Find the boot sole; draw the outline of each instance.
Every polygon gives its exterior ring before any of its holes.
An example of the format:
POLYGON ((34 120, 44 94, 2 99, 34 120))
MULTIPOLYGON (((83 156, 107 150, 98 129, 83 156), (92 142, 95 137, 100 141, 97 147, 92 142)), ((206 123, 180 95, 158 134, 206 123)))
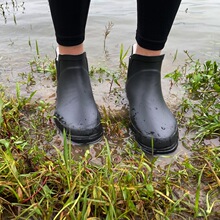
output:
MULTIPOLYGON (((177 149, 178 145, 178 137, 177 140, 170 146, 159 149, 155 147, 155 148, 151 146, 149 146, 143 143, 138 139, 140 138, 137 138, 135 134, 137 133, 135 128, 132 125, 130 126, 132 131, 133 131, 135 138, 136 141, 139 146, 143 151, 145 153, 151 155, 168 154, 172 153, 173 152, 177 149)), ((177 133, 178 135, 178 131, 177 129, 177 133)))
POLYGON ((97 143, 101 141, 102 139, 103 133, 99 134, 95 134, 88 136, 76 136, 71 134, 71 140, 73 144, 80 145, 88 145, 97 143))
POLYGON ((143 143, 138 142, 138 140, 136 140, 138 144, 143 151, 145 153, 151 155, 169 154, 174 152, 177 149, 178 145, 178 141, 176 142, 172 145, 168 147, 161 149, 156 149, 143 144, 143 143))
POLYGON ((90 135, 86 135, 78 136, 80 135, 75 135, 68 131, 68 129, 64 128, 60 123, 57 119, 54 120, 57 128, 62 135, 64 129, 66 131, 66 135, 67 137, 70 136, 71 140, 74 144, 81 145, 93 144, 98 142, 102 139, 103 133, 101 126, 101 124, 96 127, 100 127, 100 129, 101 131, 90 135))

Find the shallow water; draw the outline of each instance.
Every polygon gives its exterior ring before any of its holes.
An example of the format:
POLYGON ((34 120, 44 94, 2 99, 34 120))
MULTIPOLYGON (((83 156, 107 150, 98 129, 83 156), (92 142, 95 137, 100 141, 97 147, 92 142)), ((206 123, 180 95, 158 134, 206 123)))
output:
MULTIPOLYGON (((0 83, 9 88, 10 93, 15 93, 15 82, 21 80, 17 73, 30 71, 28 63, 36 54, 35 44, 37 40, 41 56, 47 55, 52 59, 54 56, 54 50, 56 43, 47 0, 27 0, 24 4, 24 8, 20 7, 16 10, 10 10, 10 13, 6 12, 7 22, 0 15, 0 83), (13 14, 15 14, 17 25, 14 21, 13 14)), ((172 29, 164 51, 166 55, 163 66, 163 74, 174 70, 176 66, 183 64, 186 57, 184 50, 188 51, 192 55, 197 59, 204 60, 210 59, 219 61, 220 51, 220 0, 190 0, 183 0, 172 29), (178 51, 177 60, 173 63, 174 54, 178 51)), ((85 47, 87 52, 90 65, 99 66, 106 66, 114 70, 118 69, 120 44, 123 44, 126 50, 134 43, 136 24, 136 0, 125 0, 121 1, 115 0, 92 0, 86 32, 86 36, 85 47), (103 49, 104 30, 108 22, 113 22, 114 25, 106 41, 107 57, 103 49)), ((50 80, 40 75, 36 77, 38 83, 31 89, 38 90, 36 95, 39 99, 54 100, 55 89, 50 80)), ((94 86, 94 92, 98 105, 110 105, 114 108, 114 102, 107 98, 110 85, 105 83, 94 86), (104 103, 103 99, 107 100, 104 103)), ((169 94, 169 80, 163 80, 163 89, 165 98, 173 111, 178 103, 178 95, 174 89, 174 94, 169 94)), ((180 146, 178 153, 188 152, 180 146)), ((18 0, 18 4, 22 1, 18 0)))
MULTIPOLYGON (((1 66, 9 62, 12 67, 16 66, 15 71, 22 70, 35 53, 35 42, 37 39, 41 54, 47 54, 52 57, 54 56, 54 49, 56 46, 55 38, 48 6, 47 0, 26 0, 24 5, 25 9, 19 8, 14 14, 16 15, 17 25, 14 24, 13 13, 6 13, 7 19, 7 23, 5 24, 3 17, 0 17, 0 23, 1 27, 0 31, 1 35, 0 46, 1 66), (32 50, 29 46, 29 40, 32 45, 32 50)), ((179 50, 179 56, 183 57, 183 50, 187 50, 191 54, 195 54, 196 57, 203 59, 219 59, 220 51, 220 2, 217 0, 203 0, 199 1, 193 0, 189 1, 183 0, 178 13, 169 37, 168 41, 164 50, 168 60, 172 59, 176 51, 179 50)), ((106 26, 110 21, 115 24, 107 40, 107 48, 109 51, 110 61, 111 65, 116 66, 117 64, 120 45, 123 44, 127 48, 134 43, 134 39, 136 26, 136 0, 125 0, 121 1, 113 0, 92 0, 87 26, 86 39, 85 43, 89 58, 91 64, 95 64, 103 59, 103 34, 106 26)))

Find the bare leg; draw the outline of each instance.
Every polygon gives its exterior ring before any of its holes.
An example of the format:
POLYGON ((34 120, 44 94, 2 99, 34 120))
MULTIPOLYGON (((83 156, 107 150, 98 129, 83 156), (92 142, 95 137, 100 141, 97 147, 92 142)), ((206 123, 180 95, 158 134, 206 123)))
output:
POLYGON ((60 55, 79 55, 83 53, 84 51, 83 43, 75 46, 63 46, 58 44, 58 50, 60 55))
POLYGON ((145 56, 159 56, 161 54, 161 50, 152 50, 146 49, 142 47, 137 44, 136 43, 133 47, 133 51, 134 49, 133 53, 136 54, 142 55, 145 56))

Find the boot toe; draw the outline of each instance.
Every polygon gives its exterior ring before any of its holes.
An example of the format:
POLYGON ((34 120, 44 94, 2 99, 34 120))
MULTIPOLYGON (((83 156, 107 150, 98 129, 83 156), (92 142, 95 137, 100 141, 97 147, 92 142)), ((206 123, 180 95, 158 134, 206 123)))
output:
POLYGON ((154 128, 154 129, 143 128, 143 126, 141 129, 136 126, 132 124, 131 123, 131 128, 134 133, 135 138, 137 142, 141 147, 144 152, 150 154, 166 154, 175 151, 178 145, 178 129, 176 125, 175 126, 167 127, 158 127, 158 129, 154 128))
POLYGON ((62 133, 64 129, 68 135, 66 136, 70 135, 71 139, 74 143, 83 144, 87 144, 92 143, 97 141, 102 137, 103 133, 102 125, 101 125, 99 117, 95 119, 89 119, 85 118, 82 120, 74 121, 65 117, 62 117, 60 114, 56 113, 54 114, 55 118, 55 124, 62 133))
POLYGON ((135 137, 137 141, 141 146, 144 151, 153 154, 160 154, 169 153, 173 152, 176 148, 178 143, 178 130, 177 123, 175 118, 167 106, 166 106, 164 102, 162 106, 153 108, 154 104, 151 104, 150 107, 144 104, 139 103, 139 104, 135 103, 135 106, 139 106, 137 108, 133 108, 133 111, 131 111, 131 127, 134 133, 135 137))

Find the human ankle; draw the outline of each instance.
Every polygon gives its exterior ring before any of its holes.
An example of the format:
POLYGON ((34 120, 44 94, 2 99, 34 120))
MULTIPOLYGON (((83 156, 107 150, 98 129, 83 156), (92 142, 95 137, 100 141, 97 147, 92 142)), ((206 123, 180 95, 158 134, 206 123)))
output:
POLYGON ((146 49, 142 47, 137 44, 134 44, 133 47, 133 54, 136 54, 146 56, 157 56, 161 55, 161 50, 152 50, 146 49))
POLYGON ((58 53, 61 55, 79 55, 83 53, 84 51, 84 49, 83 44, 78 44, 80 45, 72 46, 66 46, 58 45, 58 53))

